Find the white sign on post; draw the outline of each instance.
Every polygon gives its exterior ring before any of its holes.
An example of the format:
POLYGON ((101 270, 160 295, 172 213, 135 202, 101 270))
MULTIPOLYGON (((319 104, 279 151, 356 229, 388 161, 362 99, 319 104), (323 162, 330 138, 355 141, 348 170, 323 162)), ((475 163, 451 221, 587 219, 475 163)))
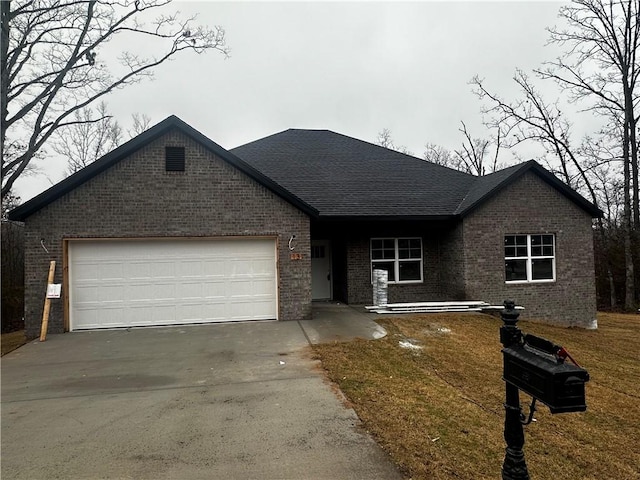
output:
POLYGON ((60 298, 61 294, 61 284, 48 284, 47 291, 47 298, 60 298))

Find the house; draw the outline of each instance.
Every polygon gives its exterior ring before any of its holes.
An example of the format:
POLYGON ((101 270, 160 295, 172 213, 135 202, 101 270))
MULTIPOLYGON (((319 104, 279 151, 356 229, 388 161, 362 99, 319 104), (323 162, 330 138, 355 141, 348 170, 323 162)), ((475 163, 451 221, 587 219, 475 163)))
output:
POLYGON ((372 302, 372 268, 389 271, 389 302, 477 299, 498 304, 510 297, 526 307, 526 316, 569 325, 589 326, 594 322, 596 309, 592 233, 592 220, 600 211, 532 160, 483 177, 476 177, 326 130, 288 130, 228 151, 176 117, 172 116, 12 211, 9 218, 25 222, 25 319, 28 336, 39 332, 49 260, 57 260, 55 283, 63 283, 63 298, 52 302, 49 332, 128 326, 159 325, 264 319, 293 320, 311 317, 312 300, 333 300, 362 305, 372 302))

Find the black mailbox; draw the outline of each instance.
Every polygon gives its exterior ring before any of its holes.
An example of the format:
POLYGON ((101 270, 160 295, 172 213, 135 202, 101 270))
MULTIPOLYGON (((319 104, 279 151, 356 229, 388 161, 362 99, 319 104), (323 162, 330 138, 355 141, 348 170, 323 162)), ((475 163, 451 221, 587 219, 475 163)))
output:
POLYGON ((589 379, 589 374, 585 369, 565 362, 564 349, 542 338, 531 335, 524 335, 523 341, 502 349, 504 362, 504 380, 547 405, 552 413, 577 412, 586 410, 585 393, 585 384, 589 379))

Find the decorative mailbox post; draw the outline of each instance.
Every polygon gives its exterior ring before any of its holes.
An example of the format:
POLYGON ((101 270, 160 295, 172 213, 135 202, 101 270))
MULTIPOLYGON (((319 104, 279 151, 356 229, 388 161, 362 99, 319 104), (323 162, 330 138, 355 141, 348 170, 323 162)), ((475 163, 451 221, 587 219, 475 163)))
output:
POLYGON ((589 373, 577 365, 564 348, 540 337, 523 334, 517 326, 519 314, 515 309, 515 302, 506 300, 501 315, 504 324, 500 330, 500 340, 503 346, 503 378, 506 383, 504 436, 507 445, 502 471, 502 480, 528 480, 529 476, 523 451, 524 439, 523 425, 528 425, 532 421, 537 399, 548 406, 552 414, 558 413, 586 411, 585 392, 585 384, 589 379, 589 373), (522 414, 519 397, 519 389, 533 397, 528 418, 522 414), (574 364, 565 363, 568 357, 574 364))

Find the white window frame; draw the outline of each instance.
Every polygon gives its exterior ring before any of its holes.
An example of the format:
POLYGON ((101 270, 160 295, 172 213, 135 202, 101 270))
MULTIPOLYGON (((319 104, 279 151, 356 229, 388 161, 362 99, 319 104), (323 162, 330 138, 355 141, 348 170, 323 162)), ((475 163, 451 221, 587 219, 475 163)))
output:
POLYGON ((505 263, 504 272, 506 284, 517 284, 540 283, 551 283, 556 281, 556 235, 553 233, 543 233, 525 234, 520 233, 516 234, 505 234, 503 242, 508 237, 526 236, 527 244, 527 256, 507 256, 503 247, 503 256, 505 263), (532 255, 532 236, 551 236, 553 241, 553 255, 532 255), (506 262, 509 260, 526 260, 526 279, 518 280, 506 280, 506 262), (548 279, 533 279, 533 262, 534 260, 552 259, 552 278, 548 279))
POLYGON ((418 284, 424 282, 423 243, 421 237, 378 237, 370 239, 370 264, 371 282, 373 285, 373 263, 393 263, 394 277, 396 280, 387 282, 390 284, 418 284), (373 259, 373 241, 390 240, 394 241, 394 250, 395 254, 393 259, 373 259), (403 258, 399 258, 399 240, 418 240, 420 243, 420 257, 403 258), (403 262, 415 262, 420 261, 420 279, 412 280, 399 280, 400 276, 400 264, 403 262))

